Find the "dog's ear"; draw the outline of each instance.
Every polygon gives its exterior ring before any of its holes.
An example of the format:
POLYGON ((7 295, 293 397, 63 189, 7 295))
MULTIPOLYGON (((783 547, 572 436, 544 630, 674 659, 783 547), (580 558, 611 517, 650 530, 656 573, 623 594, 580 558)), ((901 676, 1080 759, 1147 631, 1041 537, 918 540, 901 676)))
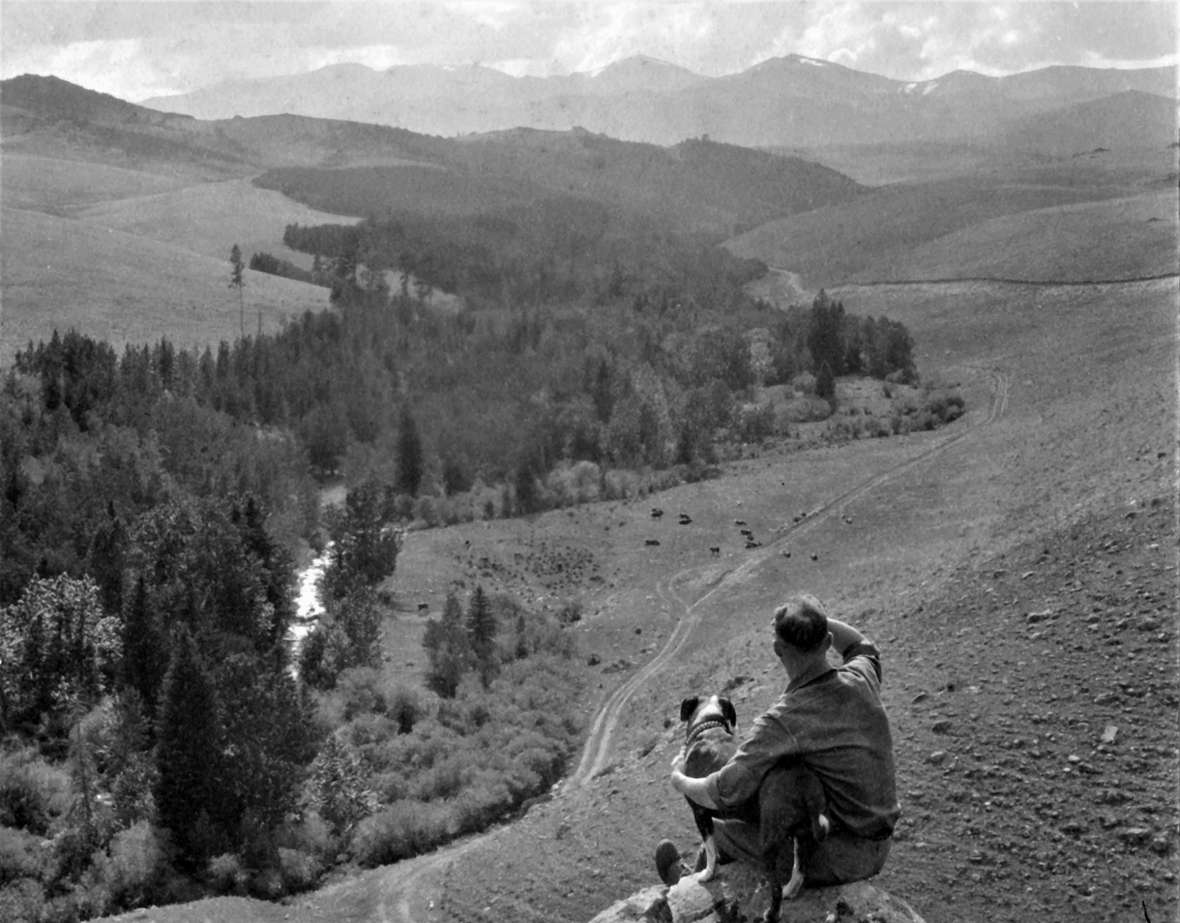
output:
POLYGON ((732 727, 736 726, 736 711, 731 700, 720 696, 719 701, 722 711, 723 716, 728 723, 732 727))
POLYGON ((681 722, 687 721, 691 718, 699 703, 699 697, 694 697, 684 698, 681 704, 680 715, 681 722))

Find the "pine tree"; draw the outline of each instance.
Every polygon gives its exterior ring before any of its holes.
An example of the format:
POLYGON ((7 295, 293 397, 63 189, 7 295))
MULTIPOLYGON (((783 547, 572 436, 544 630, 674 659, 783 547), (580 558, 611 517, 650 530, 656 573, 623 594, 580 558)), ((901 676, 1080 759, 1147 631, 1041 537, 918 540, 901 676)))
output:
POLYGON ((315 757, 314 725, 305 711, 293 680, 284 668, 249 653, 235 653, 220 661, 215 671, 225 752, 233 757, 225 761, 218 779, 219 793, 213 816, 221 828, 231 833, 233 843, 270 854, 274 844, 269 843, 270 833, 295 806, 302 769, 315 757))
POLYGON ((244 339, 244 279, 243 275, 244 265, 242 253, 237 243, 232 246, 230 257, 231 267, 231 276, 229 286, 237 289, 239 298, 240 316, 240 334, 244 339))
POLYGON ((134 690, 144 704, 148 715, 154 714, 161 683, 163 679, 163 665, 161 661, 162 642, 156 621, 150 609, 145 581, 142 575, 136 578, 135 588, 125 607, 122 630, 123 657, 121 682, 123 686, 134 690))
POLYGON ((180 864, 193 867, 209 856, 214 848, 210 818, 219 799, 220 751, 219 707, 215 689, 203 663, 197 644, 183 624, 173 635, 172 653, 162 687, 156 751, 158 778, 154 793, 160 825, 169 830, 180 854, 180 864))
POLYGON ((421 440, 416 423, 407 406, 403 406, 400 417, 397 445, 397 472, 396 487, 400 492, 417 497, 423 474, 423 453, 421 440))
POLYGON ((440 621, 427 623, 423 644, 430 662, 430 670, 427 681, 429 686, 443 698, 453 698, 463 676, 472 664, 472 652, 467 632, 463 622, 462 608, 453 593, 448 593, 440 621))
POLYGON ((489 685, 499 668, 496 644, 497 622, 489 601, 481 585, 477 585, 470 598, 467 620, 467 632, 474 661, 485 688, 489 685))
POLYGON ((89 571, 98 584, 104 608, 109 612, 118 613, 122 608, 122 587, 124 560, 128 542, 127 532, 115 511, 113 502, 108 501, 107 519, 95 532, 89 549, 89 571))
POLYGON ((807 338, 808 347, 813 358, 813 367, 818 375, 825 362, 834 378, 844 374, 845 351, 843 341, 844 308, 841 302, 832 300, 822 289, 814 299, 809 318, 810 325, 807 338))

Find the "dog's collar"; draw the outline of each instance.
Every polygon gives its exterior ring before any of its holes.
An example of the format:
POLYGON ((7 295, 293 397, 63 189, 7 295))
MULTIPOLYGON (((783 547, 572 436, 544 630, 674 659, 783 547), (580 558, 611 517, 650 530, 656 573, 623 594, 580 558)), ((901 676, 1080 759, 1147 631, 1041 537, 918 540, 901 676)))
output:
POLYGON ((702 722, 693 729, 692 733, 688 737, 687 744, 692 744, 698 739, 708 730, 715 728, 721 728, 727 733, 732 733, 732 729, 728 722, 721 718, 711 718, 702 722))

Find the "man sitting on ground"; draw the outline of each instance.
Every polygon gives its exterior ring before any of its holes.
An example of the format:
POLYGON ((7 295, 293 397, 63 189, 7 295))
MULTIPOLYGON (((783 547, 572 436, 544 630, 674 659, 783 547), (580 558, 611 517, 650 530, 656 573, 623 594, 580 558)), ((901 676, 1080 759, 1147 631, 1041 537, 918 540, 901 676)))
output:
MULTIPOLYGON (((702 806, 733 816, 716 819, 714 839, 721 861, 740 860, 761 867, 761 840, 757 823, 740 817, 742 805, 756 795, 764 775, 780 761, 800 761, 820 779, 828 802, 827 815, 833 823, 832 832, 801 860, 806 885, 832 885, 860 880, 877 874, 885 863, 899 810, 895 794, 895 776, 890 725, 880 699, 880 653, 874 644, 853 627, 827 616, 822 604, 811 595, 800 595, 775 610, 773 648, 789 679, 785 692, 766 713, 756 719, 750 734, 724 768, 700 779, 683 774, 683 753, 673 763, 671 778, 674 789, 702 806), (833 669, 826 656, 832 647, 841 655, 844 665, 833 669)), ((656 851, 657 868, 664 882, 673 884, 682 873, 678 851, 670 841, 663 840, 656 851)))

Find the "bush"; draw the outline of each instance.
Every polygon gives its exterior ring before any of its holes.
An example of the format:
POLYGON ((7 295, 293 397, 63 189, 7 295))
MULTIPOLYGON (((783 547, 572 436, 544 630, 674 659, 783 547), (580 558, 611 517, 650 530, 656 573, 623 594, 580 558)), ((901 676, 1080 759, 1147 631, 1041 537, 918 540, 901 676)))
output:
POLYGON ((342 672, 337 681, 337 690, 343 703, 343 717, 348 720, 359 714, 370 713, 384 713, 386 703, 380 690, 381 676, 375 669, 368 667, 353 667, 342 672))
POLYGON ((583 460, 555 468, 546 476, 545 485, 546 492, 552 496, 551 503, 556 506, 566 506, 594 501, 598 499, 602 482, 601 469, 594 462, 583 460))
POLYGON ((248 882, 248 876, 237 856, 232 853, 225 853, 216 856, 209 860, 207 868, 208 883, 219 893, 246 894, 248 882))
POLYGON ((328 822, 313 808, 306 808, 296 823, 287 825, 280 830, 278 838, 280 857, 284 849, 311 855, 320 863, 321 871, 325 863, 334 859, 338 848, 338 842, 328 822))
POLYGON ((453 808, 444 804, 430 804, 417 801, 399 801, 362 820, 358 825, 352 841, 352 853, 358 863, 365 867, 387 864, 419 854, 439 844, 449 837, 453 808))
POLYGON ((299 850, 280 847, 278 851, 279 869, 285 891, 304 891, 314 887, 323 871, 323 865, 316 856, 299 850))
POLYGON ((739 412, 737 429, 740 439, 745 442, 758 442, 773 433, 775 426, 775 412, 772 404, 744 405, 739 412))
POLYGON ((42 760, 32 748, 0 754, 0 826, 22 829, 42 836, 46 834, 53 819, 68 811, 72 795, 69 779, 66 773, 42 760))
POLYGON ((36 923, 46 918, 45 890, 39 882, 29 878, 22 878, 0 887, 0 920, 9 921, 13 923, 36 923))
POLYGON ((146 821, 141 821, 115 835, 109 849, 117 886, 116 893, 122 902, 132 905, 142 903, 151 895, 167 868, 166 854, 162 843, 154 827, 146 821))
POLYGON ((44 862, 42 842, 40 837, 30 833, 8 827, 0 827, 0 887, 23 878, 41 878, 44 862))

